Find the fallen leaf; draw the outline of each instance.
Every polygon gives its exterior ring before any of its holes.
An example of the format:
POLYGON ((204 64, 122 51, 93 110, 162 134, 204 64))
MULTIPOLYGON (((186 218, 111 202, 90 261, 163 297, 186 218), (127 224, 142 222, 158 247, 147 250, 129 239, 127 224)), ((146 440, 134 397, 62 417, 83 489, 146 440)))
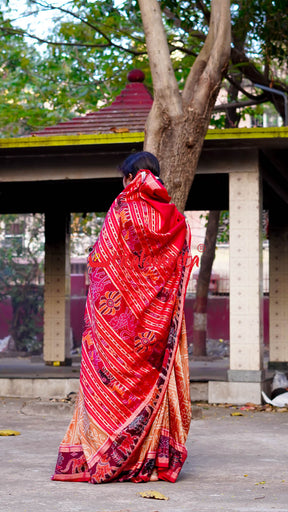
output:
POLYGON ((243 414, 239 412, 234 412, 229 414, 231 415, 229 416, 243 416, 243 414))
POLYGON ((11 430, 0 430, 0 436, 13 436, 20 435, 20 432, 11 430))
POLYGON ((159 492, 157 491, 150 490, 148 491, 139 493, 141 497, 151 499, 163 500, 167 500, 170 499, 159 492))
POLYGON ((254 405, 246 405, 240 408, 240 409, 245 411, 249 411, 257 409, 256 408, 256 406, 254 405))
POLYGON ((196 403, 196 406, 200 407, 204 409, 209 410, 210 408, 208 404, 207 403, 203 403, 199 402, 201 403, 196 403))

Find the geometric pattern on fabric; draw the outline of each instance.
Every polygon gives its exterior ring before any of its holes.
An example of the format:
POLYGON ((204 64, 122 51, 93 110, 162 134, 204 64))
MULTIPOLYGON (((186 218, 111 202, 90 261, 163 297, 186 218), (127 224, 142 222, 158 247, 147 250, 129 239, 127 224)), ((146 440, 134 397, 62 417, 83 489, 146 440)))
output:
POLYGON ((187 342, 183 308, 187 285, 191 270, 190 233, 184 217, 171 202, 164 186, 148 170, 142 170, 114 201, 106 217, 102 230, 88 258, 88 270, 90 281, 85 313, 85 329, 83 335, 79 393, 73 417, 60 447, 53 480, 74 481, 86 481, 92 483, 108 482, 113 480, 139 482, 159 479, 175 482, 187 456, 185 445, 191 420, 187 342))

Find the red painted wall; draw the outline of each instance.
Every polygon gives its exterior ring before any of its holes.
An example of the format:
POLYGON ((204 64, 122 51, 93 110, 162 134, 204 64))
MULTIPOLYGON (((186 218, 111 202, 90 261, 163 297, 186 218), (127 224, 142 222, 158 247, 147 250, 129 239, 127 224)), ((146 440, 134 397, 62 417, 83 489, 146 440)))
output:
MULTIPOLYGON (((208 339, 220 339, 229 340, 229 296, 211 296, 208 298, 207 319, 207 335, 208 339)), ((187 297, 185 303, 185 313, 187 333, 188 343, 192 343, 193 337, 193 310, 194 298, 187 297)), ((269 345, 269 297, 264 295, 263 300, 264 330, 263 334, 264 338, 264 344, 269 345)))
MULTIPOLYGON (((207 338, 211 339, 220 339, 229 340, 229 297, 225 296, 210 296, 208 300, 207 322, 208 326, 207 338)), ((87 289, 84 275, 73 274, 71 277, 71 326, 73 330, 73 338, 74 346, 81 346, 81 341, 82 333, 84 329, 84 317, 87 289)), ((9 324, 12 314, 12 309, 9 301, 0 303, 0 340, 9 334, 9 324)), ((193 337, 193 306, 195 298, 187 297, 185 304, 185 314, 188 339, 188 344, 192 343, 193 337)), ((263 299, 264 317, 264 343, 269 344, 269 297, 265 296, 263 299)))

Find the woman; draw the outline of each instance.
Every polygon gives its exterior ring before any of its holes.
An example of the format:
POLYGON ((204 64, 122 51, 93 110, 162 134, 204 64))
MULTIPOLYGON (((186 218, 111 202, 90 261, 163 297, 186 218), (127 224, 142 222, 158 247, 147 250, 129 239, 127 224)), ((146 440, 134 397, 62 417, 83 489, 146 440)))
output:
POLYGON ((190 272, 190 233, 183 216, 170 201, 168 194, 159 177, 159 165, 155 156, 146 151, 129 156, 120 168, 123 175, 124 189, 111 206, 100 234, 88 258, 90 282, 85 314, 85 330, 83 336, 79 394, 73 418, 60 447, 55 473, 52 479, 66 481, 108 482, 114 480, 140 482, 160 479, 175 482, 187 455, 185 445, 191 417, 187 347, 183 311, 185 294, 190 272))

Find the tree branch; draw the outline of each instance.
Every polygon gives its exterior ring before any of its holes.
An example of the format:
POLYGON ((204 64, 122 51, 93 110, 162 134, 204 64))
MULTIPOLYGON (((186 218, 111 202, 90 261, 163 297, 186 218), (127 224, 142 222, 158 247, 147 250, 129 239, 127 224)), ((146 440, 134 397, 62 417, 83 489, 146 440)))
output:
POLYGON ((193 30, 188 26, 183 24, 182 20, 175 15, 168 7, 164 7, 163 12, 166 16, 168 19, 172 20, 175 27, 175 28, 179 29, 179 28, 188 34, 203 41, 205 41, 206 37, 203 32, 193 30))
POLYGON ((214 95, 216 95, 224 73, 229 61, 230 51, 231 32, 230 9, 230 0, 212 0, 211 7, 211 15, 210 19, 209 32, 203 47, 194 63, 186 81, 183 93, 183 102, 199 112, 204 113, 209 105, 209 100, 215 101, 214 95))
MULTIPOLYGON (((130 49, 127 49, 121 45, 117 45, 117 44, 113 42, 111 38, 97 26, 72 11, 60 6, 55 6, 51 4, 49 7, 52 10, 57 10, 66 14, 68 14, 87 26, 93 30, 98 33, 107 41, 108 45, 108 46, 112 46, 126 51, 135 55, 137 55, 140 53, 134 51, 130 49)), ((30 0, 33 4, 38 5, 42 7, 47 8, 47 5, 37 1, 38 0, 30 0)))
POLYGON ((35 35, 19 29, 15 29, 15 34, 24 35, 35 40, 36 40, 42 44, 47 44, 55 46, 62 46, 94 48, 101 48, 114 47, 136 56, 145 54, 145 52, 139 52, 130 48, 126 48, 113 42, 111 38, 97 26, 70 10, 60 6, 55 6, 51 4, 43 3, 36 0, 30 0, 34 5, 38 5, 46 10, 57 10, 73 17, 93 30, 102 36, 107 42, 107 44, 96 44, 78 43, 74 42, 74 43, 51 41, 42 38, 35 35))
MULTIPOLYGON (((85 24, 97 32, 103 37, 106 39, 109 44, 113 44, 110 38, 104 33, 102 31, 99 27, 86 20, 77 14, 72 11, 71 11, 60 6, 55 6, 51 4, 49 4, 49 9, 52 10, 57 10, 66 14, 68 14, 76 19, 82 23, 85 24)), ((45 8, 46 9, 48 8, 47 4, 44 4, 35 0, 30 0, 33 4, 38 5, 45 8)))
POLYGON ((203 4, 202 0, 198 0, 197 2, 196 0, 196 6, 203 14, 206 21, 208 25, 210 24, 211 14, 208 8, 203 4))
MULTIPOLYGON (((245 54, 236 48, 232 48, 231 53, 232 63, 238 67, 246 78, 248 78, 253 83, 258 83, 267 87, 271 86, 271 83, 265 77, 255 66, 249 59, 245 54)), ((277 95, 273 95, 273 91, 270 93, 265 91, 265 95, 268 100, 272 102, 284 120, 284 108, 283 99, 277 95)), ((288 92, 288 88, 286 84, 280 83, 273 83, 273 87, 279 90, 286 93, 288 92)))
POLYGON ((253 100, 241 101, 236 101, 228 103, 216 105, 213 109, 214 112, 218 112, 225 111, 231 108, 243 108, 247 106, 250 106, 267 102, 267 98, 266 98, 265 94, 262 94, 253 100))
MULTIPOLYGON (((247 97, 251 99, 252 101, 260 97, 258 95, 254 95, 245 90, 242 86, 233 79, 230 75, 226 74, 226 78, 230 83, 247 97)), ((266 95, 262 94, 260 95, 266 97, 266 95)))
POLYGON ((170 50, 170 54, 171 54, 175 51, 181 52, 187 55, 188 55, 192 56, 197 57, 198 54, 188 49, 188 48, 177 46, 170 44, 169 43, 170 50))
POLYGON ((115 47, 135 56, 145 55, 147 52, 140 52, 136 50, 132 50, 116 44, 111 41, 111 44, 107 43, 106 44, 102 43, 89 43, 67 42, 53 41, 42 38, 21 29, 13 29, 8 27, 0 26, 0 29, 3 33, 25 36, 35 40, 42 44, 47 44, 53 46, 75 47, 94 48, 104 48, 115 47))
POLYGON ((8 34, 25 36, 36 40, 41 43, 47 44, 53 46, 62 46, 83 47, 87 47, 106 48, 111 46, 108 44, 96 44, 76 43, 62 42, 52 41, 39 37, 24 30, 20 29, 13 29, 6 27, 0 26, 0 31, 1 31, 8 34))
MULTIPOLYGON (((106 39, 108 43, 115 46, 115 44, 104 31, 94 24, 85 19, 81 16, 65 8, 60 6, 56 6, 49 4, 43 3, 36 0, 30 0, 32 3, 41 7, 45 10, 57 10, 66 14, 68 14, 75 18, 82 23, 85 24, 91 28, 96 32, 106 39)), ((128 31, 123 29, 119 30, 115 26, 114 32, 124 36, 128 36, 129 38, 142 44, 144 44, 144 39, 141 39, 132 34, 128 31)), ((142 31, 142 27, 139 26, 139 30, 142 31)), ((106 27, 106 25, 102 23, 102 26, 106 27)), ((126 51, 125 47, 121 47, 126 51)))
POLYGON ((139 4, 141 13, 146 42, 147 49, 152 77, 154 94, 154 103, 158 103, 164 106, 169 116, 181 115, 182 111, 182 102, 177 82, 175 76, 170 56, 165 30, 163 24, 159 2, 156 0, 139 0, 139 4))

